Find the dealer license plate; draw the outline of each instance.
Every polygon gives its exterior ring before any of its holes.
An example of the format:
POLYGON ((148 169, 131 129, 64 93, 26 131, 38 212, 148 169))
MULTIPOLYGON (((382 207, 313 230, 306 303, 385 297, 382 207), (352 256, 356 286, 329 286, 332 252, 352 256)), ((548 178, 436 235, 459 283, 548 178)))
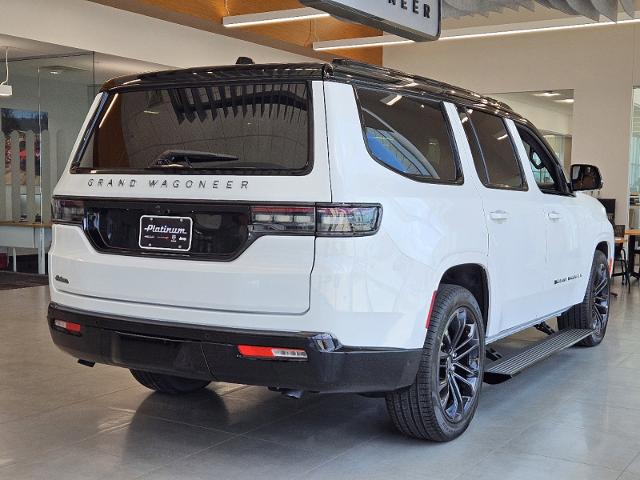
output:
POLYGON ((187 217, 153 216, 148 215, 140 217, 140 228, 139 245, 141 249, 171 251, 182 251, 187 252, 191 249, 192 230, 193 222, 191 218, 187 217))

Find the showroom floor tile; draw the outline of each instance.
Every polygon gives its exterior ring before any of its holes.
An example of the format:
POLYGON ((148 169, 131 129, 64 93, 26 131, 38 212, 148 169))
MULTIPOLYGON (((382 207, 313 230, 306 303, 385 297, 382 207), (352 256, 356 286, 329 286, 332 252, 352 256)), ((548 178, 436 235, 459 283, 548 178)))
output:
MULTIPOLYGON (((477 415, 468 433, 450 444, 432 444, 408 439, 396 433, 386 415, 384 400, 350 395, 307 396, 296 402, 262 388, 225 384, 212 385, 205 391, 179 398, 154 394, 137 384, 126 370, 106 366, 82 367, 51 344, 45 320, 49 292, 45 286, 0 292, 0 479, 185 479, 280 477, 380 479, 394 478, 443 480, 504 478, 510 480, 557 479, 640 480, 640 375, 640 288, 634 283, 630 294, 619 288, 619 281, 614 289, 622 294, 615 302, 607 339, 598 349, 569 349, 504 384, 484 387, 477 415)), ((516 347, 541 337, 538 332, 526 332, 503 347, 516 347)))

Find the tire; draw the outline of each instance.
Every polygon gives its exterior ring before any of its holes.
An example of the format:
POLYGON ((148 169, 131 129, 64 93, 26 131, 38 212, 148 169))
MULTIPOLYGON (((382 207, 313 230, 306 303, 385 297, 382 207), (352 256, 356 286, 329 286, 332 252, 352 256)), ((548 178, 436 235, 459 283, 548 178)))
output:
POLYGON ((131 370, 131 372, 134 378, 141 384, 149 389, 168 394, 178 394, 194 392, 203 389, 209 385, 210 381, 200 380, 180 377, 137 370, 131 370))
POLYGON ((411 386, 386 394, 387 409, 394 424, 399 431, 411 437, 440 442, 450 441, 461 435, 468 427, 475 413, 482 384, 485 357, 483 317, 477 302, 473 295, 466 289, 458 286, 443 284, 438 290, 425 342, 421 361, 415 381, 411 386), (452 354, 456 346, 456 357, 452 354))
POLYGON ((581 303, 572 307, 558 318, 558 330, 575 329, 593 329, 594 333, 577 344, 581 346, 590 347, 599 345, 605 337, 609 319, 610 299, 610 278, 607 255, 600 251, 596 251, 591 270, 588 284, 584 299, 581 303))

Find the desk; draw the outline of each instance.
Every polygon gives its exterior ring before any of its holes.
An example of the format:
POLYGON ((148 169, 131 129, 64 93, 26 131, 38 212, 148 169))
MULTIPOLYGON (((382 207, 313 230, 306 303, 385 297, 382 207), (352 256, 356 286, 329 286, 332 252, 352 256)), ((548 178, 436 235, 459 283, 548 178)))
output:
POLYGON ((625 235, 629 237, 628 248, 628 268, 630 276, 635 278, 640 279, 640 272, 636 272, 635 267, 635 256, 640 253, 640 249, 636 249, 637 240, 640 235, 640 229, 630 229, 625 231, 625 235))
POLYGON ((21 248, 36 249, 38 252, 38 273, 45 274, 45 254, 51 243, 51 224, 22 222, 8 222, 2 221, 0 224, 0 247, 7 247, 13 249, 13 270, 17 271, 17 263, 16 248, 21 248))

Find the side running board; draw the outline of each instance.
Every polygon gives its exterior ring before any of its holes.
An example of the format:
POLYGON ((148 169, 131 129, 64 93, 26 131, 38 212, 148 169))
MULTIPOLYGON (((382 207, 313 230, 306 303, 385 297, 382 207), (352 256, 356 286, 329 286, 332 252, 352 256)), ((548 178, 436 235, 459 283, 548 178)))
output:
POLYGON ((582 329, 570 329, 555 333, 542 340, 515 353, 488 364, 485 370, 484 377, 485 382, 491 384, 496 384, 501 383, 512 378, 527 368, 543 360, 556 353, 572 346, 594 333, 594 330, 582 329))

